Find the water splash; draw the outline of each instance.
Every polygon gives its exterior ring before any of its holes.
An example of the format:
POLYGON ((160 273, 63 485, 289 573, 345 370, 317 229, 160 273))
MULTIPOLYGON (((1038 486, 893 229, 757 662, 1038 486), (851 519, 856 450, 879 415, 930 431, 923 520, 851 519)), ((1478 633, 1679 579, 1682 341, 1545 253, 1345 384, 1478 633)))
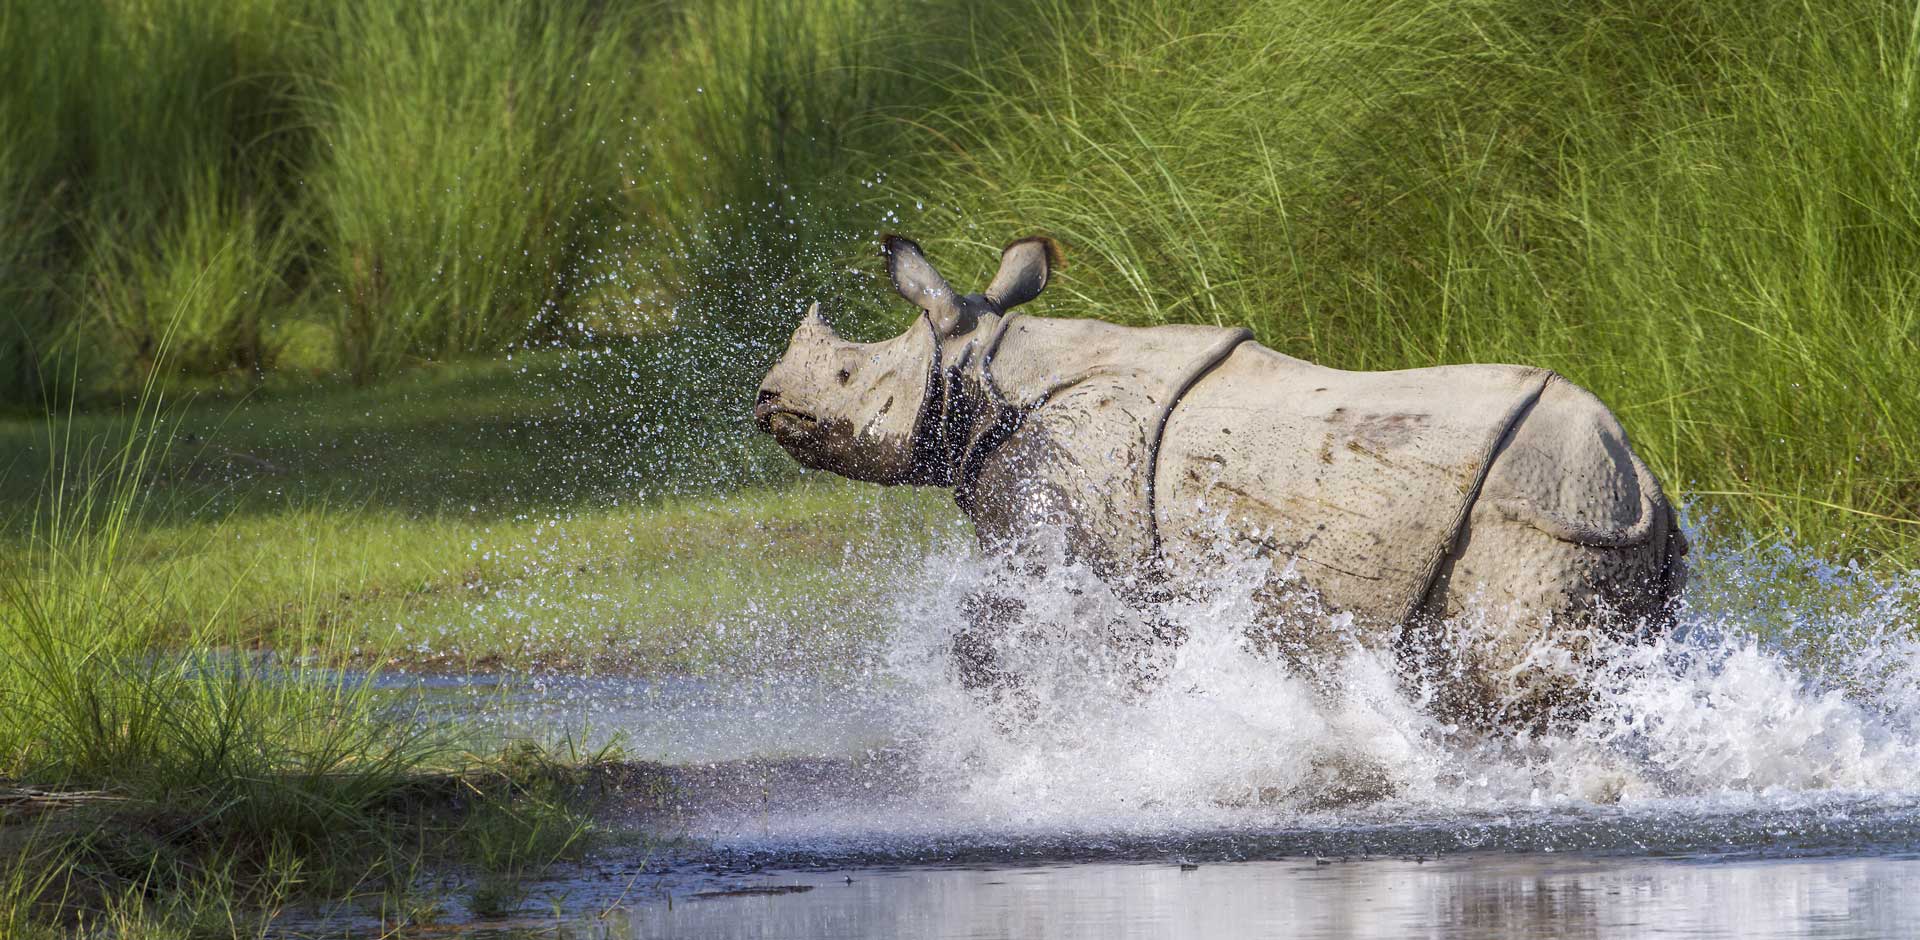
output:
MULTIPOLYGON (((1222 563, 1211 577, 1142 613, 1087 568, 1061 562, 1057 544, 1046 566, 981 555, 963 525, 941 528, 930 549, 901 549, 897 517, 878 510, 863 548, 836 566, 863 589, 837 601, 812 586, 795 596, 809 606, 757 605, 726 628, 673 641, 730 648, 731 659, 691 649, 685 661, 729 663, 695 681, 549 677, 539 688, 487 694, 477 712, 509 736, 533 728, 574 731, 578 740, 624 737, 628 757, 686 765, 687 831, 728 846, 758 846, 782 853, 957 858, 978 851, 1058 852, 1161 857, 1171 849, 1223 858, 1261 851, 1429 851, 1467 848, 1720 850, 1726 846, 1831 846, 1920 842, 1920 573, 1893 576, 1692 530, 1693 572, 1677 627, 1653 642, 1611 642, 1593 658, 1592 705, 1581 719, 1539 733, 1459 725, 1389 652, 1354 641, 1305 667, 1270 655, 1248 638, 1267 562, 1222 563), (952 651, 977 592, 1019 597, 1025 609, 995 642, 998 665, 1014 677, 1007 694, 983 695, 964 687, 952 651), (849 639, 805 656, 807 632, 849 639)), ((1351 624, 1305 606, 1293 613, 1339 635, 1351 624)), ((568 609, 545 618, 569 623, 595 614, 568 609)))
POLYGON ((984 827, 1157 830, 1199 827, 1381 821, 1537 810, 1725 809, 1920 792, 1920 642, 1914 639, 1915 575, 1884 581, 1859 568, 1828 566, 1781 548, 1759 552, 1703 548, 1677 629, 1653 642, 1611 641, 1598 656, 1590 714, 1542 733, 1474 730, 1439 716, 1417 686, 1404 681, 1393 654, 1354 642, 1345 654, 1306 669, 1265 655, 1248 639, 1262 564, 1233 565, 1153 613, 1186 638, 1140 651, 1152 629, 1089 570, 1066 563, 1039 568, 985 560, 956 545, 928 559, 919 580, 899 597, 883 672, 906 689, 904 722, 927 811, 984 827), (963 689, 949 651, 966 624, 965 599, 984 588, 1019 597, 1027 607, 1018 629, 996 642, 1014 691, 988 697, 963 689), (1143 654, 1157 680, 1141 682, 1143 654))

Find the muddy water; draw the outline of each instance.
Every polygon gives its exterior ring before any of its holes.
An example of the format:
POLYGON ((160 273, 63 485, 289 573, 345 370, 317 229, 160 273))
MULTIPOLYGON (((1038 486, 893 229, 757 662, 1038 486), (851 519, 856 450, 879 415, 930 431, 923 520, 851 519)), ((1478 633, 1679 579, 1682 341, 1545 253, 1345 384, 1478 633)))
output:
POLYGON ((1538 735, 1465 728, 1434 712, 1388 656, 1362 646, 1306 672, 1262 656, 1245 642, 1258 570, 1222 569, 1219 579, 1155 612, 1185 635, 1179 646, 1150 650, 1152 683, 1141 683, 1140 645, 1110 641, 1141 623, 1089 573, 1056 563, 1043 575, 985 563, 960 550, 933 557, 876 617, 892 626, 864 659, 820 672, 664 680, 438 680, 422 683, 421 706, 504 738, 565 735, 589 744, 617 738, 628 758, 649 763, 671 797, 612 810, 608 825, 685 837, 674 849, 617 848, 530 885, 519 915, 501 922, 468 922, 454 877, 449 929, 505 936, 991 937, 1004 936, 1920 936, 1920 648, 1914 618, 1920 577, 1885 581, 1820 562, 1702 553, 1680 627, 1663 638, 1607 651, 1586 717, 1538 735), (1023 625, 995 652, 1016 681, 999 697, 960 688, 948 657, 966 595, 985 586, 1024 598, 1023 625))

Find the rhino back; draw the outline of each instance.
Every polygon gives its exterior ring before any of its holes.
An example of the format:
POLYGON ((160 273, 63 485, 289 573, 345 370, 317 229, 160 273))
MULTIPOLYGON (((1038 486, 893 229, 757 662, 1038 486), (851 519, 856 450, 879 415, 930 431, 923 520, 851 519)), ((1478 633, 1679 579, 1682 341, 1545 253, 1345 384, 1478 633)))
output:
POLYGON ((991 368, 994 385, 1011 400, 1028 407, 1058 404, 1061 393, 1085 383, 1104 383, 1123 389, 1156 410, 1173 396, 1185 370, 1223 340, 1250 335, 1244 329, 1191 325, 1126 327, 1095 320, 1018 316, 1008 323, 993 356, 991 368))
POLYGON ((1552 373, 1518 366, 1475 365, 1386 372, 1347 372, 1313 365, 1250 343, 1243 345, 1188 392, 1171 414, 1160 445, 1155 513, 1166 559, 1174 571, 1201 564, 1222 540, 1272 558, 1277 567, 1288 564, 1332 606, 1375 624, 1399 623, 1417 607, 1473 501, 1492 453, 1517 416, 1533 401, 1552 373))

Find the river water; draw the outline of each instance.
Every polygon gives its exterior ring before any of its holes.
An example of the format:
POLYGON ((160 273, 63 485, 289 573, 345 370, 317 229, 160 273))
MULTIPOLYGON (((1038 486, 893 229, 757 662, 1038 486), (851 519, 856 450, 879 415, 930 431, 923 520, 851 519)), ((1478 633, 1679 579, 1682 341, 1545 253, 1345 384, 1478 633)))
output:
POLYGON ((495 922, 452 920, 473 936, 994 937, 1008 936, 1859 937, 1920 935, 1920 662, 1914 582, 1739 545, 1719 555, 1700 551, 1681 626, 1665 638, 1611 649, 1586 716, 1538 734, 1467 728, 1436 714, 1384 654, 1361 647, 1306 674, 1261 655, 1245 641, 1255 571, 1223 569, 1218 583, 1157 612, 1183 629, 1184 641, 1149 653, 1155 682, 1140 682, 1140 645, 1110 641, 1139 623, 1090 573, 1063 566, 1041 575, 983 563, 959 547, 933 555, 874 615, 885 623, 867 659, 824 670, 674 679, 465 677, 412 680, 427 704, 500 738, 566 734, 589 745, 609 740, 666 776, 672 801, 608 822, 685 837, 670 849, 616 845, 530 886, 519 915, 495 922), (965 596, 989 582, 1026 600, 1023 627, 1001 652, 1019 693, 990 699, 960 688, 947 657, 965 596))
POLYGON ((1405 859, 1350 861, 1281 860, 1192 867, 1088 862, 1047 866, 951 869, 907 868, 771 875, 741 881, 739 888, 807 889, 793 893, 720 895, 638 905, 594 922, 587 932, 606 937, 925 937, 934 938, 1295 937, 1308 938, 1401 937, 1478 938, 1599 937, 1911 937, 1920 909, 1913 890, 1920 862, 1882 859, 1713 863, 1639 859, 1556 858, 1531 855, 1479 855, 1419 862, 1405 859))

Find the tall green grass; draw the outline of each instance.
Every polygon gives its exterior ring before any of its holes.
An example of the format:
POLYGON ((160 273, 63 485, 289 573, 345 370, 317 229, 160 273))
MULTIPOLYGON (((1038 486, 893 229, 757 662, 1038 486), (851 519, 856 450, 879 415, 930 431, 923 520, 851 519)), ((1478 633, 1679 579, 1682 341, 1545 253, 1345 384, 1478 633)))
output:
POLYGON ((152 363, 161 330, 180 305, 185 287, 211 266, 227 292, 218 308, 187 307, 173 362, 182 371, 201 374, 258 369, 266 355, 258 325, 263 313, 290 303, 279 287, 293 256, 294 238, 283 227, 298 136, 287 69, 298 57, 280 5, 264 0, 234 0, 213 16, 188 0, 128 0, 98 5, 10 4, 0 12, 0 135, 6 142, 0 183, 0 270, 22 273, 7 283, 11 335, 0 341, 6 397, 35 404, 68 385, 73 371, 52 365, 78 358, 86 387, 136 391, 152 363))
POLYGON ((1718 0, 1551 5, 1503 0, 1357 5, 1304 0, 1055 4, 1033 22, 1041 52, 1009 57, 986 53, 952 80, 953 101, 930 116, 927 144, 951 143, 932 167, 893 182, 900 195, 955 209, 927 226, 971 282, 988 274, 987 245, 1027 230, 1055 233, 1074 260, 1050 301, 1052 312, 1129 321, 1247 323, 1271 346, 1332 365, 1373 370, 1473 360, 1545 364, 1594 389, 1619 412, 1648 459, 1674 487, 1765 535, 1785 532, 1910 559, 1920 527, 1920 398, 1911 393, 1920 327, 1913 259, 1920 255, 1920 152, 1913 147, 1920 18, 1874 2, 1756 5, 1718 0))
POLYGON ((155 317, 202 271, 221 287, 181 337, 180 369, 199 376, 251 377, 280 368, 342 369, 364 380, 415 361, 545 342, 582 343, 604 330, 683 330, 686 407, 731 407, 808 296, 876 298, 877 279, 849 272, 877 229, 902 227, 930 242, 960 280, 985 277, 992 245, 1036 229, 1062 238, 1073 262, 1048 301, 1053 312, 1137 322, 1249 323, 1269 345, 1338 366, 1388 368, 1473 360, 1525 361, 1556 367, 1613 403, 1663 477, 1749 526, 1910 557, 1920 500, 1911 378, 1914 336, 1916 16, 1875 0, 1791 4, 1390 0, 1365 6, 1318 0, 1043 0, 987 6, 941 0, 904 9, 872 0, 690 0, 645 4, 318 4, 295 0, 224 0, 216 17, 183 0, 123 0, 67 14, 43 4, 0 9, 0 297, 18 313, 0 344, 8 398, 29 401, 77 362, 93 388, 130 388, 146 366, 155 317))
POLYGON ((128 394, 151 366, 156 327, 194 277, 218 280, 220 304, 187 310, 171 369, 190 377, 253 377, 275 367, 345 371, 362 382, 413 362, 577 337, 589 321, 623 330, 664 325, 681 290, 807 271, 790 260, 846 216, 833 205, 795 211, 812 182, 850 173, 844 146, 879 103, 908 86, 896 66, 871 67, 875 49, 901 56, 900 15, 871 0, 802 4, 771 0, 696 0, 611 5, 590 0, 324 4, 300 0, 117 0, 68 12, 52 5, 9 5, 0 18, 0 263, 18 320, 2 343, 6 399, 33 404, 62 384, 55 361, 78 355, 90 393, 128 394), (299 338, 318 330, 331 350, 318 357, 299 338))
POLYGON ((112 224, 126 228, 93 232, 79 290, 93 328, 88 333, 115 348, 129 378, 150 374, 158 362, 160 340, 171 324, 179 340, 168 357, 189 373, 210 375, 234 370, 255 379, 269 365, 264 322, 268 310, 286 307, 292 300, 283 278, 295 248, 290 230, 250 203, 230 201, 210 174, 180 194, 178 203, 160 219, 133 216, 145 207, 137 203, 112 224))
MULTIPOLYGON (((479 862, 493 890, 503 891, 561 857, 574 857, 600 837, 590 814, 600 790, 594 770, 612 753, 551 752, 531 741, 494 756, 472 754, 457 731, 422 718, 379 684, 378 670, 341 671, 356 654, 378 663, 386 641, 340 616, 342 582, 324 573, 322 559, 254 555, 256 564, 294 567, 285 602, 297 611, 270 653, 259 653, 239 614, 251 574, 219 566, 217 545, 234 536, 219 524, 195 528, 158 547, 152 544, 177 424, 156 388, 158 369, 142 387, 131 416, 104 440, 75 439, 76 421, 50 422, 43 495, 0 560, 0 936, 179 937, 261 936, 283 905, 301 899, 363 900, 377 894, 386 914, 412 921, 438 904, 419 880, 428 864, 479 862)), ((171 324, 160 336, 162 363, 173 335, 171 324)))
POLYGON ((561 330, 580 271, 577 266, 612 214, 605 202, 618 193, 621 159, 632 144, 637 64, 647 52, 639 16, 581 0, 531 5, 507 3, 346 4, 318 24, 325 72, 312 77, 308 92, 321 152, 309 181, 320 223, 325 281, 339 293, 329 308, 345 364, 357 378, 371 377, 409 358, 496 350, 536 332, 561 330))
MULTIPOLYGON (((80 811, 52 809, 58 822, 0 845, 0 873, 16 923, 40 904, 112 904, 131 886, 167 898, 202 889, 259 901, 278 895, 307 861, 360 856, 384 837, 376 813, 448 746, 436 732, 394 713, 367 676, 352 677, 326 669, 342 646, 317 617, 270 660, 239 650, 224 602, 183 607, 172 594, 194 577, 190 553, 175 566, 130 565, 124 547, 146 508, 143 494, 168 442, 152 410, 144 408, 130 435, 96 464, 59 463, 23 548, 9 554, 0 573, 0 782, 57 794, 79 792, 80 811), (94 827, 83 822, 90 806, 112 821, 94 827)), ((82 452, 73 441, 61 441, 56 455, 82 452)))

